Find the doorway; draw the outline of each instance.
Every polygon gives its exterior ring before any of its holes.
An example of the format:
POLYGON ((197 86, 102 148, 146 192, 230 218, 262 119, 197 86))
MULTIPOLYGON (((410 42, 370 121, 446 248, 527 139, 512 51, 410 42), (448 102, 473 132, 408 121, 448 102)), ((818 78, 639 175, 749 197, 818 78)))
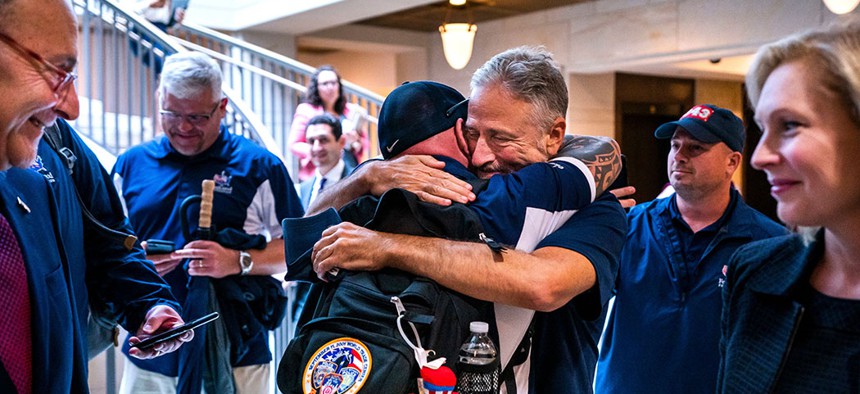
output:
POLYGON ((616 77, 616 123, 618 127, 617 138, 622 152, 627 156, 629 184, 635 186, 637 191, 632 197, 640 204, 656 198, 668 182, 666 163, 669 150, 669 140, 657 140, 654 136, 655 129, 665 123, 679 119, 687 109, 693 105, 695 80, 624 74, 618 73, 616 77))

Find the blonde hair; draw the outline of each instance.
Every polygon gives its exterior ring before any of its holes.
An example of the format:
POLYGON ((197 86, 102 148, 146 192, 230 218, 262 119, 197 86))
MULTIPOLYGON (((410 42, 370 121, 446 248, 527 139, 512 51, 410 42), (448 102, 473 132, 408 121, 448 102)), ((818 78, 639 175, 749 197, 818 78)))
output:
POLYGON ((746 76, 746 87, 751 106, 755 109, 759 100, 763 86, 769 75, 783 63, 799 60, 815 62, 816 70, 824 83, 823 87, 840 99, 840 103, 848 109, 854 122, 860 126, 860 18, 848 17, 829 26, 796 34, 760 48, 757 53, 746 76))

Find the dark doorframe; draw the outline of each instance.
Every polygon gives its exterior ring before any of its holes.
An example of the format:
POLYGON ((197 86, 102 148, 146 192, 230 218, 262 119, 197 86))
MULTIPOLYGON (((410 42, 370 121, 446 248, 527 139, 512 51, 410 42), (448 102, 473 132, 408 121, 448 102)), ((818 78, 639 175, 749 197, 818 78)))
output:
POLYGON ((627 157, 629 183, 637 188, 637 193, 633 197, 640 203, 653 200, 668 182, 666 164, 669 147, 669 141, 656 139, 653 134, 657 127, 667 122, 677 120, 689 108, 694 104, 695 85, 694 80, 625 74, 619 72, 616 76, 616 111, 617 139, 622 151, 627 157))
POLYGON ((750 106, 744 86, 743 92, 744 112, 743 117, 745 121, 746 139, 745 139, 743 167, 743 188, 742 193, 747 204, 766 215, 775 221, 780 222, 776 212, 776 202, 770 194, 770 185, 764 172, 753 168, 751 164, 752 155, 758 142, 761 137, 761 131, 754 120, 754 112, 750 106))

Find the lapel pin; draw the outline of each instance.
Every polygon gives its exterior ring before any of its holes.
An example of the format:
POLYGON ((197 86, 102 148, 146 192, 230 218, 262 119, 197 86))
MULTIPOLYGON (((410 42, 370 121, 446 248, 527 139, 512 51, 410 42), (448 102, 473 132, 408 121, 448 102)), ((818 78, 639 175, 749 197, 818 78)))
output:
POLYGON ((17 197, 17 202, 20 207, 28 213, 32 212, 31 211, 31 210, 23 200, 19 197, 17 197))

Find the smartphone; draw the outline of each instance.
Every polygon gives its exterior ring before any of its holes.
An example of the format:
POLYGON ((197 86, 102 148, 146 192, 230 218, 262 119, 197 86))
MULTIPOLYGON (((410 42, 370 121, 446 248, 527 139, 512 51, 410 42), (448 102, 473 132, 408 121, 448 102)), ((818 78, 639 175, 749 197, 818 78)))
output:
POLYGON ((147 349, 157 344, 177 338, 188 331, 213 321, 220 317, 218 312, 214 312, 193 321, 149 337, 135 344, 129 346, 133 348, 147 349))
POLYGON ((148 254, 163 254, 170 253, 175 251, 175 243, 171 241, 155 239, 147 239, 146 252, 148 254))

